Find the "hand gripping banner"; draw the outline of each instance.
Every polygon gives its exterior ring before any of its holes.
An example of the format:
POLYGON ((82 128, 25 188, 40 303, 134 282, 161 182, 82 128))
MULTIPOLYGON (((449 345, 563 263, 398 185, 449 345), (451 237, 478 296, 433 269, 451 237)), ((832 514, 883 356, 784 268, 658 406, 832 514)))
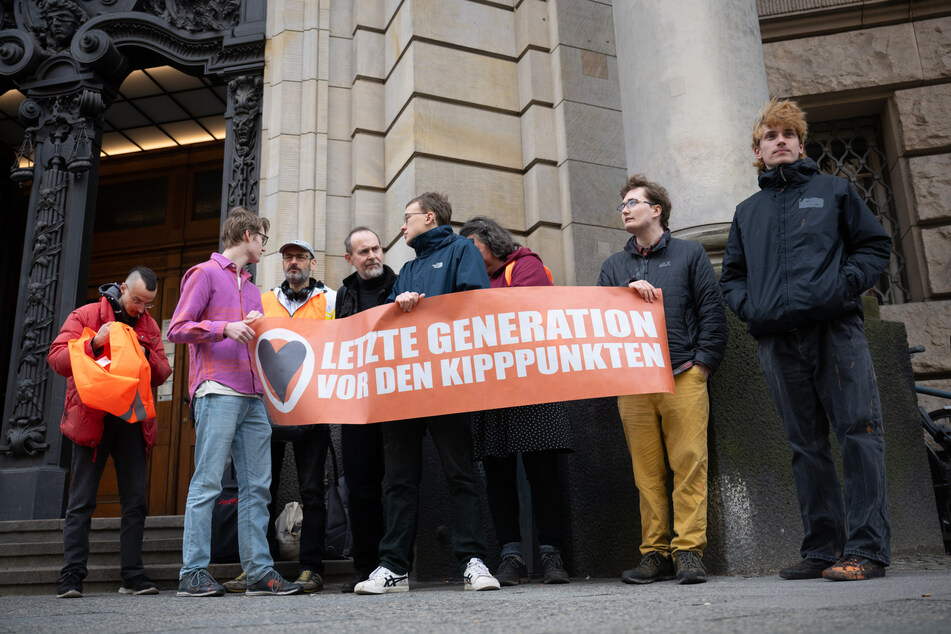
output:
POLYGON ((151 370, 134 330, 122 322, 111 322, 109 329, 109 336, 104 346, 102 356, 96 361, 85 353, 85 342, 95 337, 95 331, 85 327, 79 338, 70 340, 68 344, 73 379, 81 400, 86 406, 107 412, 132 423, 156 417, 151 386, 151 370))
POLYGON ((674 392, 674 384, 669 358, 662 301, 647 303, 627 288, 572 287, 523 287, 469 291, 422 299, 409 314, 392 303, 335 321, 266 317, 251 324, 258 336, 250 344, 273 421, 282 425, 325 423, 370 423, 530 404, 639 393, 674 392))

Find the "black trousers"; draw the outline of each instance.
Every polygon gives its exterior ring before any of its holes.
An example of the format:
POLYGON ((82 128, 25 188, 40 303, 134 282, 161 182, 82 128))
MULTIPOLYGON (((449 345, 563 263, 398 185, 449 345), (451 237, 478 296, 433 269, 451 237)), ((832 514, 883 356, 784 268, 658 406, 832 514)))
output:
POLYGON ((854 315, 813 327, 785 334, 764 336, 759 340, 758 353, 762 369, 783 422, 792 453, 792 470, 797 489, 804 531, 800 556, 835 561, 844 554, 860 555, 888 565, 890 561, 890 523, 886 497, 885 444, 879 394, 861 316, 854 315), (842 454, 844 485, 844 502, 829 442, 830 420, 842 454))
POLYGON ((355 572, 360 578, 366 578, 379 564, 379 544, 384 534, 385 524, 382 497, 384 470, 384 457, 381 424, 377 424, 341 425, 343 467, 349 493, 348 508, 353 540, 352 550, 355 572))
MULTIPOLYGON (((563 544, 563 523, 565 519, 557 469, 557 451, 522 452, 522 460, 531 490, 531 503, 538 534, 538 545, 553 546, 561 551, 563 544)), ((486 492, 500 546, 521 540, 519 521, 519 501, 517 487, 517 454, 501 457, 486 456, 482 461, 486 477, 486 492)))
POLYGON ((484 533, 482 528, 479 489, 472 458, 470 415, 465 413, 383 423, 383 437, 387 483, 384 491, 386 507, 386 531, 379 547, 381 564, 394 572, 402 574, 410 572, 412 550, 415 539, 422 463, 422 438, 427 429, 431 435, 440 459, 453 505, 452 545, 461 568, 473 557, 484 559, 486 550, 484 533))
POLYGON ((61 573, 74 572, 84 579, 87 574, 91 518, 96 508, 97 491, 106 462, 112 456, 117 478, 121 510, 120 533, 120 572, 123 582, 143 573, 142 552, 144 524, 147 513, 146 480, 146 448, 140 423, 130 423, 106 414, 102 439, 98 447, 94 448, 73 444, 71 463, 71 480, 67 510, 63 530, 65 564, 61 573))
POLYGON ((327 517, 325 495, 325 462, 330 440, 329 426, 316 424, 294 429, 291 441, 280 440, 283 430, 276 428, 272 429, 271 453, 272 476, 270 490, 271 501, 268 506, 269 518, 267 533, 268 542, 273 548, 276 543, 276 531, 274 524, 281 510, 276 508, 282 467, 287 442, 291 442, 294 450, 294 458, 299 484, 303 514, 301 530, 299 561, 300 569, 310 569, 320 574, 324 572, 325 538, 327 517))

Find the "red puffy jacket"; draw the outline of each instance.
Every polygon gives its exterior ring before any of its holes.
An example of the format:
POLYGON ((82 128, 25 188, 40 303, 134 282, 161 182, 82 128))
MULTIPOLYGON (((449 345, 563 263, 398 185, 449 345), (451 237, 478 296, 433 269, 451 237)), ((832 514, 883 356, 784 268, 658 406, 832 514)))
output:
MULTIPOLYGON (((69 340, 79 338, 86 326, 96 333, 104 323, 115 321, 114 311, 107 297, 101 297, 98 302, 90 303, 75 310, 70 314, 50 348, 47 359, 48 363, 55 372, 67 378, 67 388, 61 428, 63 435, 78 444, 90 447, 97 447, 102 437, 105 412, 87 407, 82 403, 74 384, 68 346, 69 340)), ((171 372, 163 347, 160 330, 154 319, 146 312, 139 317, 134 328, 140 342, 148 352, 147 356, 151 370, 151 384, 154 388, 165 382, 171 372)), ((155 417, 142 421, 142 431, 149 453, 156 442, 156 422, 155 417)), ((90 340, 85 343, 86 354, 95 359, 90 340)))

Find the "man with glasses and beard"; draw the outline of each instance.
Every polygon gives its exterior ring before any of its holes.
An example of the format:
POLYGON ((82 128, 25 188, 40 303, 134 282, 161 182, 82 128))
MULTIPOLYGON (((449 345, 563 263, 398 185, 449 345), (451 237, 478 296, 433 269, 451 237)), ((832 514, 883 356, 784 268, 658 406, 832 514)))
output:
MULTIPOLYGON (((272 554, 276 554, 276 536, 275 521, 278 515, 277 500, 286 445, 292 442, 303 510, 301 531, 299 561, 300 571, 295 583, 300 584, 305 592, 315 592, 323 589, 322 575, 327 515, 325 502, 324 467, 330 439, 328 425, 277 426, 272 423, 270 504, 267 534, 272 554)), ((262 295, 262 303, 265 317, 287 317, 307 319, 334 319, 336 293, 310 276, 316 266, 315 252, 308 242, 301 240, 291 240, 280 248, 285 279, 281 285, 262 295)), ((245 592, 247 576, 243 573, 224 585, 230 592, 245 592)))

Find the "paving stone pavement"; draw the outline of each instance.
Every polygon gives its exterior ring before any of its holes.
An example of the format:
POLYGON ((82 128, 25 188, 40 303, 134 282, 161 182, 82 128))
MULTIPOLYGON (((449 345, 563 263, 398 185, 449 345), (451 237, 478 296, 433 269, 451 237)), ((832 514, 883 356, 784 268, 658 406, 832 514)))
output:
POLYGON ((775 576, 749 577, 712 577, 705 585, 681 586, 671 582, 631 587, 613 579, 574 579, 569 585, 551 586, 533 583, 494 592, 464 592, 460 582, 413 584, 409 593, 378 596, 343 595, 335 585, 315 595, 288 597, 248 597, 233 594, 222 598, 177 598, 170 589, 156 596, 133 597, 114 593, 89 593, 81 599, 58 599, 53 595, 0 597, 0 632, 146 632, 245 631, 266 632, 319 631, 323 633, 384 631, 388 634, 407 632, 664 632, 730 632, 890 633, 951 632, 951 557, 923 556, 898 559, 884 578, 863 582, 833 583, 822 580, 786 581, 775 576))

